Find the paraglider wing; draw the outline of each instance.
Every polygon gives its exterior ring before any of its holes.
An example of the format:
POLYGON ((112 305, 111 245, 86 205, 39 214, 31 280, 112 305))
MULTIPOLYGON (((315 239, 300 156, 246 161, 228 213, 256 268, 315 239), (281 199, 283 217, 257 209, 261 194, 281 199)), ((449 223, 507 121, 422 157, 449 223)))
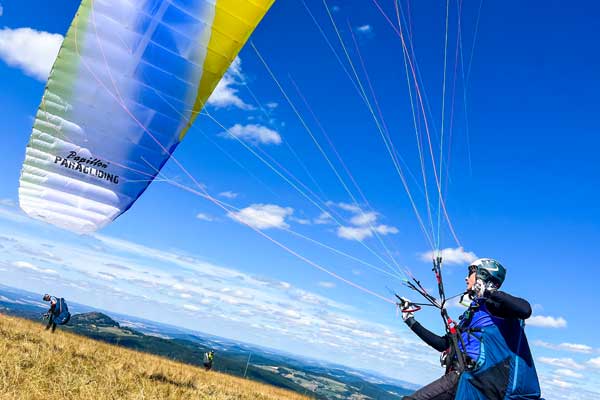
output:
POLYGON ((92 232, 108 224, 128 209, 144 191, 185 135, 212 92, 274 0, 83 0, 67 34, 51 73, 36 117, 20 178, 19 199, 21 208, 31 216, 78 233, 92 232))

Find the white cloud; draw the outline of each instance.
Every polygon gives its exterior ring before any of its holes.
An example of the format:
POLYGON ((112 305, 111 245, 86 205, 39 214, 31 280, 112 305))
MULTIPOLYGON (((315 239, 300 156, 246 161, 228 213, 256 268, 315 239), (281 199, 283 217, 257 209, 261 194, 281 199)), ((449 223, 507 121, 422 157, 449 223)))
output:
POLYGON ((529 326, 541 327, 546 328, 565 328, 567 325, 567 321, 563 317, 541 316, 533 316, 526 321, 529 326))
POLYGON ((582 344, 568 343, 553 344, 540 340, 536 340, 538 341, 532 342, 537 346, 554 350, 560 350, 579 353, 584 353, 588 354, 593 352, 593 348, 587 345, 582 344))
POLYGON ((566 377, 573 378, 584 378, 583 374, 578 373, 570 369, 562 368, 554 371, 555 374, 566 377))
POLYGON ((243 79, 244 79, 241 67, 241 59, 237 56, 226 73, 218 84, 206 103, 217 108, 223 108, 232 106, 244 110, 250 110, 254 108, 242 100, 238 93, 238 89, 234 86, 243 84, 243 79))
MULTIPOLYGON (((327 206, 336 206, 341 209, 350 213, 353 214, 349 221, 351 225, 338 227, 337 232, 338 237, 345 239, 352 240, 361 241, 367 238, 371 237, 375 234, 385 235, 398 233, 398 229, 395 227, 376 223, 380 215, 374 211, 363 211, 360 206, 353 204, 328 202, 327 206)), ((323 214, 319 218, 319 220, 325 215, 323 214)))
POLYGON ((7 198, 2 198, 4 199, 0 199, 0 204, 1 206, 10 207, 15 207, 16 204, 14 200, 7 198))
POLYGON ((569 369, 574 370, 581 370, 585 367, 578 363, 571 358, 558 358, 544 357, 540 357, 539 360, 542 363, 556 367, 569 369))
MULTIPOLYGON (((441 251, 441 255, 443 259, 445 264, 462 265, 468 264, 472 262, 478 258, 473 252, 466 252, 462 246, 457 248, 446 248, 441 251)), ((430 251, 421 254, 420 256, 421 260, 429 262, 438 255, 438 251, 434 252, 430 251)))
POLYGON ((307 219, 293 217, 289 219, 301 225, 310 225, 311 223, 311 221, 307 219))
POLYGON ((362 241, 366 238, 373 236, 373 230, 368 227, 358 227, 342 226, 337 228, 337 233, 338 237, 350 240, 362 241))
POLYGON ((333 221, 333 219, 330 213, 328 212, 322 212, 313 222, 318 225, 331 224, 333 221))
POLYGON ((231 139, 233 137, 250 142, 254 144, 275 144, 277 145, 282 143, 282 139, 279 133, 271 129, 261 125, 253 124, 242 125, 240 124, 236 124, 225 132, 221 132, 220 136, 231 139))
POLYGON ((279 104, 276 102, 268 102, 267 104, 266 102, 266 107, 270 109, 274 109, 277 108, 279 104))
POLYGON ((318 285, 325 288, 334 288, 336 286, 335 283, 327 281, 322 281, 318 282, 318 285))
POLYGON ((574 385, 573 384, 563 381, 557 378, 555 378, 549 382, 551 384, 557 386, 561 388, 570 388, 574 385))
POLYGON ((54 34, 29 28, 19 28, 15 29, 5 28, 0 30, 0 58, 9 65, 15 67, 22 69, 26 74, 35 78, 41 81, 46 81, 63 40, 63 36, 59 34, 54 34))
POLYGON ((598 384, 593 382, 591 379, 580 380, 571 387, 570 382, 566 382, 556 376, 545 376, 544 374, 540 374, 540 382, 542 386, 542 391, 544 394, 544 398, 555 400, 596 400, 600 398, 600 391, 598 388, 598 384))
POLYGON ((203 213, 198 213, 196 216, 197 219, 210 222, 214 221, 214 218, 211 216, 207 214, 203 213))
POLYGON ((225 191, 218 194, 221 197, 229 199, 234 199, 238 197, 239 195, 240 194, 230 191, 225 191))
POLYGON ((357 31, 361 33, 371 33, 372 31, 372 26, 368 24, 364 24, 366 25, 362 25, 356 28, 357 31))
POLYGON ((392 226, 384 225, 378 225, 374 227, 374 230, 383 235, 393 234, 397 234, 399 232, 397 228, 392 226))
POLYGON ((50 275, 56 275, 59 273, 58 272, 52 269, 48 269, 40 268, 28 262, 22 261, 17 261, 12 263, 13 266, 20 269, 24 269, 29 270, 40 273, 50 275))
POLYGON ((354 225, 361 226, 370 225, 375 223, 377 219, 377 214, 374 212, 358 212, 360 213, 351 218, 350 222, 354 225))
POLYGON ((18 268, 25 269, 34 269, 35 267, 30 263, 22 261, 17 261, 12 263, 13 266, 18 268))
POLYGON ((185 304, 184 303, 183 308, 189 311, 191 311, 196 312, 201 310, 202 309, 198 307, 190 304, 185 304))
POLYGON ((597 358, 593 358, 589 360, 588 360, 587 364, 594 368, 600 369, 600 357, 595 357, 597 358))
POLYGON ((236 212, 228 212, 228 217, 257 229, 282 228, 288 228, 289 226, 285 219, 293 214, 293 209, 289 207, 283 207, 272 204, 253 204, 236 212))
POLYGON ((362 241, 366 238, 372 237, 376 233, 382 235, 395 234, 399 232, 397 228, 385 225, 377 225, 375 226, 344 226, 338 227, 337 232, 338 237, 350 240, 362 241))
POLYGON ((341 202, 336 204, 331 202, 327 203, 328 206, 335 205, 336 205, 340 208, 346 211, 357 214, 363 212, 361 208, 358 205, 345 203, 341 202))

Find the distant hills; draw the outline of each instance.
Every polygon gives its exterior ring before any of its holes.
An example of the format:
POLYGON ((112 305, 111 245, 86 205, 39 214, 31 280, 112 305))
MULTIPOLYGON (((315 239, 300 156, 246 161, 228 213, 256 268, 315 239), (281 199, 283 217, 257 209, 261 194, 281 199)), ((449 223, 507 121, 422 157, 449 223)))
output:
MULTIPOLYGON (((115 320, 104 313, 86 306, 75 304, 69 304, 73 315, 68 325, 59 328, 97 340, 164 357, 184 363, 198 366, 202 365, 204 351, 216 350, 214 370, 232 375, 240 376, 322 399, 398 399, 414 390, 415 385, 386 378, 376 374, 299 358, 275 351, 183 329, 126 316, 114 316, 115 320)), ((45 311, 45 305, 34 294, 6 287, 0 285, 0 312, 35 320, 45 311)))
MULTIPOLYGON (((0 399, 20 400, 41 399, 87 400, 133 400, 138 399, 183 400, 190 399, 231 400, 309 400, 310 397, 255 381, 217 372, 207 372, 202 368, 184 364, 166 358, 100 342, 80 335, 58 330, 54 334, 43 330, 39 322, 0 314, 0 348, 2 352, 0 359, 0 399)), ((107 327, 114 324, 102 314, 87 316, 107 327)))

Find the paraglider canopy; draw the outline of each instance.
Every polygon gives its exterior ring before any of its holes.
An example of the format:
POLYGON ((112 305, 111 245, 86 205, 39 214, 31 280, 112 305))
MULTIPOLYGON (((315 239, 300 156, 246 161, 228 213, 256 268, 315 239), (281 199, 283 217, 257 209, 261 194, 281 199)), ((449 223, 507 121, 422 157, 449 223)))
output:
POLYGON ((227 0, 138 0, 131 2, 112 2, 83 0, 67 34, 52 70, 35 120, 20 179, 19 200, 21 208, 31 216, 78 233, 92 232, 106 225, 130 208, 155 177, 181 141, 206 103, 210 95, 274 0, 237 1, 227 0))

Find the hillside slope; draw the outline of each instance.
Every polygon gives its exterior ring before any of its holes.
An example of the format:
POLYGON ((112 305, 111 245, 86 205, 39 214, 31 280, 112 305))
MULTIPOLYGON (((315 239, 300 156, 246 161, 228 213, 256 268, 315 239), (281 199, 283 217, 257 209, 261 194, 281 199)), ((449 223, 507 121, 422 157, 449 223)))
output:
POLYGON ((41 324, 0 314, 0 399, 36 399, 49 398, 72 399, 211 399, 307 399, 298 394, 247 380, 213 372, 206 372, 202 369, 92 340, 57 329, 55 335, 43 330, 41 324))

